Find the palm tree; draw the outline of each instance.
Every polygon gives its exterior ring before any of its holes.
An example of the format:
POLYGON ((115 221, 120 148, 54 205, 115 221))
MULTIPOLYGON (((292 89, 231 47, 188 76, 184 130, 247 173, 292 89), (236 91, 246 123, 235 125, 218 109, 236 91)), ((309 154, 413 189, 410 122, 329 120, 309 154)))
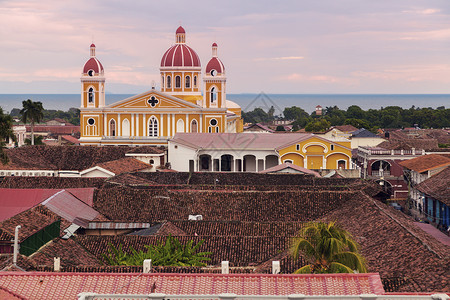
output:
POLYGON ((366 273, 367 270, 364 258, 358 252, 359 245, 354 241, 350 233, 343 229, 333 222, 328 223, 318 222, 310 222, 305 225, 293 241, 291 248, 291 252, 295 260, 298 259, 301 252, 310 263, 294 272, 298 274, 315 273, 354 273, 352 272, 366 273))
POLYGON ((0 106, 0 160, 3 164, 7 164, 9 160, 7 155, 5 151, 3 150, 6 148, 5 141, 9 138, 15 140, 15 136, 12 129, 12 119, 10 115, 4 114, 3 110, 0 106))
POLYGON ((20 112, 22 121, 27 124, 27 121, 30 121, 31 129, 31 144, 34 145, 34 125, 36 121, 38 123, 42 120, 43 116, 43 111, 44 109, 41 102, 33 102, 33 101, 29 99, 27 100, 22 102, 23 106, 23 108, 20 112))

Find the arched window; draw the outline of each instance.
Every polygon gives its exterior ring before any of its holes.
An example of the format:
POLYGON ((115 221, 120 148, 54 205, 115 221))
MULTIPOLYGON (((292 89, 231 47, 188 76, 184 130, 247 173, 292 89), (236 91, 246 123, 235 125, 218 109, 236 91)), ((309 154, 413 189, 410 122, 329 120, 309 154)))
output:
POLYGON ((158 122, 156 118, 155 117, 151 117, 149 121, 149 134, 147 134, 151 137, 157 137, 158 135, 158 122))
POLYGON ((167 88, 171 88, 171 77, 169 76, 167 76, 167 88))
POLYGON ((175 79, 175 88, 181 88, 181 78, 180 76, 176 76, 175 79))
POLYGON ((197 76, 194 76, 193 81, 194 88, 195 87, 197 87, 197 76))
POLYGON ((162 76, 161 78, 162 82, 161 80, 161 86, 163 90, 164 88, 164 76, 162 76))
POLYGON ((177 133, 181 133, 185 132, 185 125, 183 120, 181 119, 180 118, 177 122, 176 127, 176 131, 177 133))
POLYGON ((214 103, 217 99, 217 92, 215 87, 212 87, 210 93, 210 97, 211 103, 214 103))
POLYGON ((193 133, 197 133, 198 131, 198 124, 196 120, 194 120, 196 119, 192 120, 191 125, 191 132, 193 133))
POLYGON ((185 81, 185 88, 189 88, 191 87, 190 76, 186 76, 185 81))
POLYGON ((88 94, 88 103, 93 104, 94 102, 95 93, 94 95, 94 89, 91 87, 90 89, 89 87, 88 94))
POLYGON ((110 122, 110 136, 116 136, 116 123, 114 119, 113 118, 110 122))
POLYGON ((129 123, 128 119, 124 119, 122 122, 121 136, 126 136, 126 137, 130 136, 130 121, 129 123))

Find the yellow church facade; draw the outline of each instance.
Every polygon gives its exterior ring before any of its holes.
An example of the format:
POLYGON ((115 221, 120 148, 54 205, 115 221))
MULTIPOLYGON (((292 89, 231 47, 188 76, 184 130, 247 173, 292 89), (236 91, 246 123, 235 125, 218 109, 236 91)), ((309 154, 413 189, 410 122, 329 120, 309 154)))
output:
POLYGON ((309 169, 348 169, 351 161, 351 154, 350 141, 332 141, 313 135, 308 139, 279 149, 278 152, 282 163, 290 163, 309 169))
POLYGON ((186 45, 186 34, 181 25, 177 30, 175 36, 176 43, 165 52, 161 60, 160 72, 161 76, 161 87, 158 91, 154 86, 148 91, 108 105, 105 104, 105 73, 102 65, 95 55, 96 46, 92 44, 90 48, 90 58, 84 66, 81 78, 82 89, 80 113, 80 144, 85 145, 167 145, 167 141, 178 133, 233 133, 242 132, 243 128, 240 106, 226 98, 226 84, 225 67, 217 56, 217 43, 212 44, 212 56, 203 73, 198 55, 193 49, 186 45))

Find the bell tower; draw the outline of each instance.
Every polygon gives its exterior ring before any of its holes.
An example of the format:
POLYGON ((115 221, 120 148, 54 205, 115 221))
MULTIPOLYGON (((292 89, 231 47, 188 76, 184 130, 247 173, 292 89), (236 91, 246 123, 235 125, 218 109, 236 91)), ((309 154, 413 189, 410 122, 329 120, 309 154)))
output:
POLYGON ((105 84, 104 69, 100 61, 96 57, 96 47, 93 43, 90 46, 90 58, 84 65, 81 77, 81 86, 82 90, 81 101, 81 108, 99 108, 105 106, 105 84))
POLYGON ((225 68, 223 64, 217 55, 217 51, 218 47, 216 43, 212 43, 212 57, 208 63, 206 67, 204 78, 205 90, 203 106, 207 108, 226 108, 226 83, 225 68))

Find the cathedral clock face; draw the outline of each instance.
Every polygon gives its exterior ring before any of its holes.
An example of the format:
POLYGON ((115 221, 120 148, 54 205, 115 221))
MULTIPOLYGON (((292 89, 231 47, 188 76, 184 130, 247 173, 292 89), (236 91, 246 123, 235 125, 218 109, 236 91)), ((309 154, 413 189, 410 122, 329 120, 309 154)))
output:
POLYGON ((216 76, 217 75, 217 71, 213 69, 213 71, 212 69, 210 73, 211 75, 212 76, 216 76))

